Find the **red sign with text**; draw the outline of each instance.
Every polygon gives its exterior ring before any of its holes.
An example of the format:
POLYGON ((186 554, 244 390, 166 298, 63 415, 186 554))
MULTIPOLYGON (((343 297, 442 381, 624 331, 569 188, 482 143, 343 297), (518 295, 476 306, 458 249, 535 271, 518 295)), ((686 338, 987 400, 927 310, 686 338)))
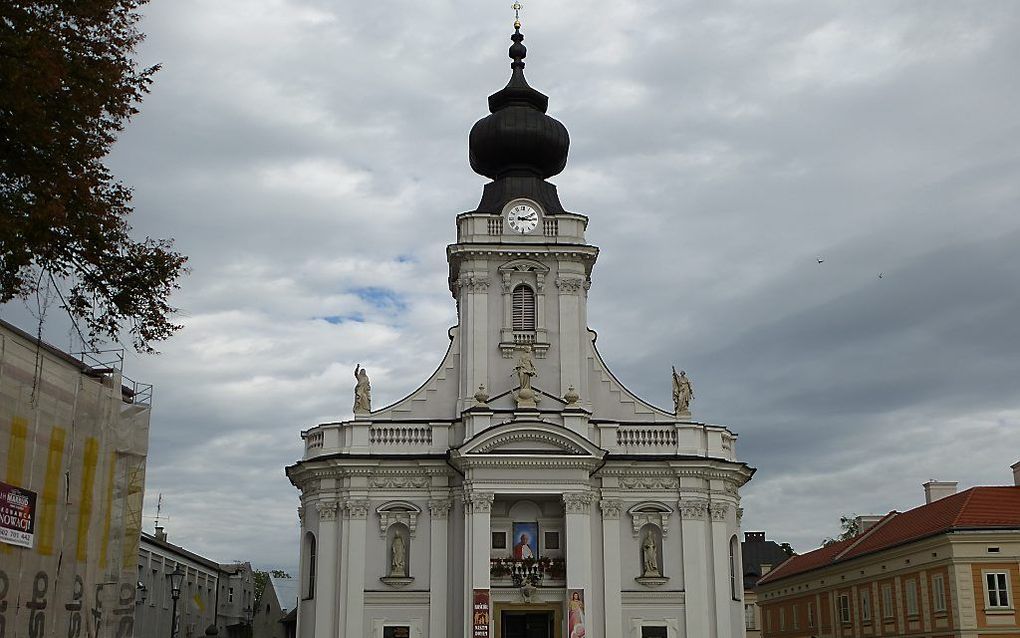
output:
POLYGON ((488 589, 474 589, 473 594, 472 617, 472 638, 489 638, 490 634, 490 593, 488 589))

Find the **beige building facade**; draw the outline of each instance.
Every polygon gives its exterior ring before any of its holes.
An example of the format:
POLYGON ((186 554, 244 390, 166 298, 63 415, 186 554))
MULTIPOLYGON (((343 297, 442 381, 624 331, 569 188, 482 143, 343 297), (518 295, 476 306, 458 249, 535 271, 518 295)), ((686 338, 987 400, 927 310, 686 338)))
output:
POLYGON ((762 638, 859 638, 863 636, 896 636, 986 638, 1020 638, 1020 624, 1015 597, 1020 590, 1020 476, 1014 486, 977 487, 955 494, 955 483, 926 484, 927 504, 904 512, 891 512, 857 536, 791 559, 760 579, 757 591, 763 615, 762 638))

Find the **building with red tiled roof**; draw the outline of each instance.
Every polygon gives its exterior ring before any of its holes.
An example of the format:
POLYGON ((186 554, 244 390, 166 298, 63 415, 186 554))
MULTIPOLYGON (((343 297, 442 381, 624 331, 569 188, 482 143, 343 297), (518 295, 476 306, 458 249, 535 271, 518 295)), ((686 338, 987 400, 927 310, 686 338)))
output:
POLYGON ((926 504, 903 512, 893 511, 868 525, 858 535, 791 558, 758 580, 757 594, 763 617, 762 638, 859 638, 897 636, 983 638, 1020 638, 1020 621, 1014 596, 1020 594, 1020 463, 1015 464, 1013 486, 980 486, 956 493, 956 483, 931 481, 925 484, 926 504))

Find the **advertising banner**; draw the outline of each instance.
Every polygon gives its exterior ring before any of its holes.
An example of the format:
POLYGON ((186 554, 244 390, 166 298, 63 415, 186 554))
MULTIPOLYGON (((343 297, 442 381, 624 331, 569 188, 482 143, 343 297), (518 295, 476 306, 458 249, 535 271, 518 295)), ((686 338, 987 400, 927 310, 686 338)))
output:
POLYGON ((490 593, 488 589, 474 589, 473 594, 472 619, 472 638, 489 638, 490 634, 490 593))
POLYGON ((19 488, 0 481, 0 542, 32 549, 34 542, 35 517, 36 505, 36 492, 19 488))
POLYGON ((584 638, 586 634, 585 627, 584 589, 572 589, 568 591, 568 638, 584 638))

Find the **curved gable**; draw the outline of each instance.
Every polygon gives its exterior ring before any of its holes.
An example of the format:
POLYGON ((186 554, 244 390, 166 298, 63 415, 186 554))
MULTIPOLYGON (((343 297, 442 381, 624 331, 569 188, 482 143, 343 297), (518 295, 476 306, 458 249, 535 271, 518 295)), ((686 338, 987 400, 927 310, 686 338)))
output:
POLYGON ((530 422, 510 422, 487 429, 464 443, 457 451, 462 455, 538 454, 551 454, 602 458, 607 452, 586 438, 562 426, 546 422, 532 421, 530 422))

